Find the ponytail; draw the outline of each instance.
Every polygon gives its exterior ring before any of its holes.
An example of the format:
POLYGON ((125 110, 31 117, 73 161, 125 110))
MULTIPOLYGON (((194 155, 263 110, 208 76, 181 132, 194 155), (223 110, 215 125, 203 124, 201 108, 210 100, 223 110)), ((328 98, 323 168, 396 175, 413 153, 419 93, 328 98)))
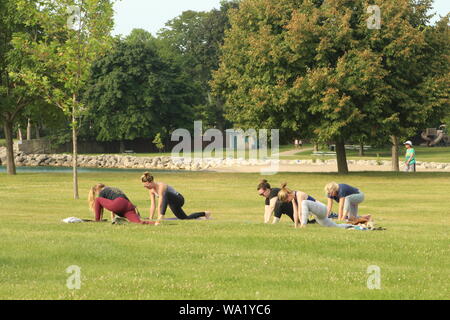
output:
POLYGON ((288 189, 287 187, 287 183, 283 183, 281 186, 281 189, 278 194, 278 199, 283 202, 288 202, 288 198, 291 193, 292 195, 292 190, 288 189))
POLYGON ((271 185, 269 184, 267 180, 263 179, 259 184, 257 187, 257 190, 264 189, 262 190, 266 190, 271 189, 271 185))
POLYGON ((91 211, 94 212, 94 208, 96 196, 97 196, 98 190, 103 188, 106 186, 103 184, 97 184, 91 188, 88 194, 88 204, 91 211))
POLYGON ((148 182, 149 183, 153 182, 154 180, 153 174, 152 176, 149 172, 144 172, 144 173, 141 177, 141 181, 144 183, 148 182))

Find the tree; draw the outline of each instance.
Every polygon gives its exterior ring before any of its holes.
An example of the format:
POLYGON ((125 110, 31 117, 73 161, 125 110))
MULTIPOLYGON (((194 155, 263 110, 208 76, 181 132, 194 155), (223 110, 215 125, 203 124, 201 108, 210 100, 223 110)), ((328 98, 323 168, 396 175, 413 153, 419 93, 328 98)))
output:
POLYGON ((239 1, 234 0, 232 1, 222 1, 220 9, 214 9, 208 12, 185 11, 179 16, 167 22, 165 27, 157 34, 160 41, 161 54, 168 57, 177 62, 182 67, 183 71, 190 75, 193 82, 198 88, 199 94, 201 98, 199 103, 196 107, 196 119, 203 121, 205 125, 217 127, 224 130, 226 125, 226 120, 223 115, 223 98, 211 96, 211 89, 209 81, 212 79, 212 71, 216 70, 219 65, 220 49, 223 43, 226 31, 230 26, 228 15, 231 10, 239 7, 239 1))
POLYGON ((161 153, 164 148, 164 144, 161 136, 161 133, 157 133, 157 134, 152 142, 158 149, 161 153))
POLYGON ((27 56, 16 51, 13 46, 12 41, 14 34, 18 32, 26 33, 31 36, 37 37, 36 30, 25 25, 21 20, 17 10, 15 1, 5 0, 0 3, 0 120, 3 126, 6 141, 7 155, 7 173, 11 175, 15 175, 16 171, 13 146, 13 129, 17 121, 28 105, 28 104, 36 99, 35 92, 29 89, 21 79, 16 79, 11 75, 17 72, 21 72, 26 66, 30 66, 30 62, 27 56))
POLYGON ((354 1, 328 1, 324 4, 310 1, 283 1, 277 2, 248 0, 241 3, 240 10, 231 16, 232 26, 224 45, 221 69, 216 73, 215 85, 219 92, 227 97, 227 116, 237 120, 240 125, 279 128, 288 133, 299 132, 304 136, 314 136, 317 142, 335 141, 339 173, 348 173, 345 150, 345 140, 355 134, 359 134, 364 125, 367 131, 373 130, 380 112, 378 105, 382 103, 380 94, 385 88, 382 81, 385 74, 379 67, 381 63, 380 57, 366 49, 352 38, 363 28, 361 20, 356 17, 354 1))
POLYGON ((290 64, 288 58, 289 50, 283 42, 286 31, 284 27, 291 21, 292 12, 301 6, 299 1, 265 1, 245 0, 240 3, 239 10, 231 10, 230 17, 231 27, 227 33, 221 52, 221 59, 219 69, 213 73, 212 89, 215 97, 224 97, 226 118, 242 128, 279 128, 282 135, 296 132, 307 133, 307 124, 304 113, 298 119, 298 114, 290 115, 290 111, 298 106, 289 98, 283 87, 288 83, 292 82, 305 66, 297 64, 290 64))
MULTIPOLYGON (((282 129, 286 133, 301 132, 303 136, 309 135, 319 142, 335 141, 336 146, 338 173, 348 173, 345 148, 345 142, 366 137, 372 141, 382 140, 389 131, 392 136, 398 128, 408 130, 416 124, 425 122, 432 111, 436 111, 436 104, 429 103, 425 109, 418 106, 428 100, 435 101, 433 95, 422 89, 428 85, 442 79, 442 75, 431 71, 421 53, 427 46, 422 29, 412 24, 427 21, 423 13, 427 11, 427 1, 422 1, 415 14, 410 0, 393 1, 378 1, 383 13, 383 24, 380 30, 367 27, 370 14, 366 10, 373 2, 361 0, 293 1, 243 0, 240 5, 240 9, 231 15, 231 28, 226 37, 220 67, 214 77, 213 86, 216 93, 226 97, 227 117, 244 126, 263 126, 282 129)), ((436 55, 428 54, 427 58, 436 61, 436 55)))
POLYGON ((433 118, 440 117, 448 101, 449 44, 448 17, 443 19, 436 27, 429 26, 429 21, 431 17, 428 13, 432 7, 432 1, 428 0, 415 1, 403 0, 379 1, 383 24, 379 31, 370 33, 368 44, 371 50, 381 55, 383 59, 383 68, 389 74, 385 79, 385 84, 390 88, 387 94, 389 102, 383 106, 383 127, 381 131, 391 140, 392 150, 392 166, 393 171, 399 171, 399 140, 415 134, 433 118))
POLYGON ((77 134, 80 116, 87 110, 80 99, 80 95, 85 84, 89 78, 92 63, 107 52, 110 47, 110 35, 113 25, 113 1, 105 0, 17 0, 17 7, 24 22, 28 25, 37 25, 41 28, 44 35, 42 40, 31 38, 25 34, 18 35, 14 40, 16 48, 21 48, 26 52, 31 55, 36 67, 16 75, 27 82, 28 86, 40 92, 47 102, 56 106, 65 112, 71 119, 71 123, 73 150, 73 191, 75 200, 79 198, 78 189, 77 134))
POLYGON ((101 141, 120 141, 151 137, 162 131, 167 132, 182 127, 191 128, 192 122, 193 106, 198 103, 198 95, 187 74, 183 73, 177 65, 159 55, 154 39, 149 33, 142 30, 135 30, 125 39, 116 39, 115 44, 110 53, 95 62, 92 69, 92 74, 83 96, 83 100, 89 107, 89 112, 85 122, 95 134, 96 138, 101 141))

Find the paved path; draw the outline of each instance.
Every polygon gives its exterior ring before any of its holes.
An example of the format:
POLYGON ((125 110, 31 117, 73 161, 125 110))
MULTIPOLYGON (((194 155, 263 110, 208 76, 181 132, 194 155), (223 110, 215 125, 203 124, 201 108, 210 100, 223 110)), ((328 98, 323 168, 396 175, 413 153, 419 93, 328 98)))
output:
POLYGON ((301 149, 295 149, 287 151, 282 152, 277 155, 280 156, 293 156, 297 154, 297 153, 304 152, 312 151, 315 149, 311 148, 303 148, 301 149))
MULTIPOLYGON (((298 165, 284 164, 280 164, 278 168, 267 166, 238 166, 218 168, 211 170, 205 170, 208 171, 238 173, 261 173, 272 170, 276 172, 294 172, 317 173, 337 173, 337 164, 304 164, 298 165)), ((363 172, 368 171, 375 172, 391 172, 392 170, 391 165, 366 165, 348 164, 349 172, 363 172)), ((444 169, 428 168, 417 168, 417 172, 450 172, 450 167, 444 169)), ((400 171, 403 171, 403 166, 401 166, 400 171)))

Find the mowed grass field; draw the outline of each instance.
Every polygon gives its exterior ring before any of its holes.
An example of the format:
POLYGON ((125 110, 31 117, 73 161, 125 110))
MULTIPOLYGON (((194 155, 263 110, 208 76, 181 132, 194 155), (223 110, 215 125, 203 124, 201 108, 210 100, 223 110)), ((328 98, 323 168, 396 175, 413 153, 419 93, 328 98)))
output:
MULTIPOLYGON (((414 146, 417 161, 426 162, 439 162, 446 163, 450 162, 450 147, 436 147, 414 146)), ((350 160, 391 160, 391 149, 386 147, 384 148, 374 148, 365 151, 364 156, 359 156, 359 150, 346 150, 347 159, 350 160)), ((315 156, 311 150, 308 149, 313 146, 308 145, 302 148, 308 150, 299 150, 298 154, 287 156, 281 156, 280 159, 292 160, 301 159, 299 160, 319 159, 328 160, 337 158, 334 156, 315 156)), ((406 150, 403 146, 399 149, 400 163, 404 162, 406 150)), ((329 149, 321 146, 320 151, 329 152, 329 149)))
POLYGON ((22 173, 15 176, 0 175, 0 299, 378 299, 448 299, 450 295, 450 233, 450 174, 419 173, 411 175, 392 173, 354 173, 346 177, 329 174, 279 174, 268 178, 275 187, 286 180, 291 188, 304 190, 324 202, 323 187, 329 181, 345 182, 360 188, 366 193, 366 200, 360 207, 362 214, 372 214, 379 226, 387 227, 386 231, 354 231, 324 228, 317 225, 295 230, 285 215, 279 225, 263 225, 263 199, 256 194, 256 186, 261 178, 259 174, 169 173, 156 174, 156 179, 172 185, 186 197, 185 209, 189 212, 210 209, 214 219, 209 221, 169 221, 158 227, 138 225, 113 225, 105 223, 63 224, 60 219, 71 217, 90 218, 86 200, 88 188, 98 182, 121 188, 147 217, 149 206, 148 194, 139 181, 139 172, 80 173, 80 191, 82 199, 76 201, 72 199, 71 175, 64 173, 22 173), (81 267, 81 290, 70 290, 65 286, 69 275, 66 270, 71 264, 81 267), (381 267, 381 290, 368 290, 368 267, 372 265, 381 267))

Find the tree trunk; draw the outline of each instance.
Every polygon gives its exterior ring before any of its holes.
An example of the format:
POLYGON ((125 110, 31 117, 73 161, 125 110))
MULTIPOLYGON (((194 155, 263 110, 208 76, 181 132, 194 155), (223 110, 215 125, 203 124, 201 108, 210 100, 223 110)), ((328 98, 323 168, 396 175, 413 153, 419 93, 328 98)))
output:
POLYGON ((40 134, 39 125, 37 122, 35 125, 35 133, 36 139, 40 139, 40 134))
POLYGON ((6 141, 7 155, 7 174, 10 175, 14 175, 16 174, 16 170, 14 154, 13 135, 13 124, 12 122, 4 121, 4 132, 6 141))
POLYGON ((365 143, 361 142, 359 148, 359 156, 362 156, 360 157, 364 156, 364 144, 365 143))
POLYGON ((78 184, 77 157, 78 152, 77 147, 77 125, 74 110, 72 112, 72 130, 73 150, 72 160, 73 164, 73 185, 74 199, 79 199, 78 184))
POLYGON ((22 141, 23 140, 22 133, 22 131, 20 125, 18 126, 17 137, 19 141, 22 141))
POLYGON ((395 136, 391 136, 392 148, 391 152, 392 158, 392 171, 400 172, 399 159, 399 138, 395 136))
POLYGON ((125 145, 124 141, 120 141, 120 153, 125 153, 125 145))
POLYGON ((336 141, 336 153, 338 169, 338 173, 341 174, 347 174, 349 173, 347 161, 346 156, 345 143, 343 140, 340 140, 336 141))
POLYGON ((319 144, 315 142, 314 141, 314 145, 313 149, 314 147, 314 152, 319 152, 319 144))
POLYGON ((27 142, 29 140, 31 140, 31 131, 32 127, 30 118, 28 118, 27 123, 26 138, 27 142))

